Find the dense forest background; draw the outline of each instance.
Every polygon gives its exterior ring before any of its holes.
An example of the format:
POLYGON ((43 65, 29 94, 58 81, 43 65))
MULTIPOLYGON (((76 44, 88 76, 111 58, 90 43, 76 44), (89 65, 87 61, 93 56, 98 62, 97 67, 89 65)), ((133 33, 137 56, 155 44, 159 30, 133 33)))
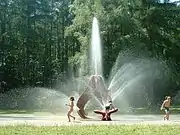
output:
POLYGON ((178 6, 178 2, 170 3, 166 0, 163 2, 156 0, 0 0, 0 93, 8 92, 11 89, 30 86, 33 87, 48 87, 52 88, 57 81, 64 81, 70 76, 72 72, 76 75, 79 63, 85 59, 84 52, 86 52, 90 43, 91 29, 93 15, 97 17, 100 23, 100 28, 103 45, 103 56, 104 72, 104 76, 108 77, 110 71, 120 51, 126 48, 134 48, 138 51, 147 52, 149 57, 160 57, 168 63, 171 67, 172 72, 170 80, 167 87, 163 92, 171 95, 175 94, 179 91, 180 79, 180 6, 178 6))

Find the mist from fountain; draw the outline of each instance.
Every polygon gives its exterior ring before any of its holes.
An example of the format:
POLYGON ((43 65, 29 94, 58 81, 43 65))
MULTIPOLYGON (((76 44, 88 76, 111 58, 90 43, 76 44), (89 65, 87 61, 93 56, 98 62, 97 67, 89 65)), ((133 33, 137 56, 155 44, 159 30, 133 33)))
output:
POLYGON ((136 63, 136 61, 133 63, 128 63, 123 65, 117 72, 112 79, 108 88, 109 89, 113 92, 111 93, 116 93, 118 89, 128 83, 129 85, 129 81, 136 79, 140 74, 142 76, 140 77, 147 76, 147 72, 149 72, 151 70, 150 67, 151 66, 149 62, 148 64, 142 61, 137 61, 136 63))
POLYGON ((130 80, 123 83, 121 83, 121 85, 112 95, 112 101, 114 102, 116 99, 118 97, 123 93, 126 88, 131 87, 132 87, 134 83, 138 83, 139 81, 143 79, 143 75, 140 74, 138 75, 134 78, 133 78, 130 80))
POLYGON ((169 69, 166 63, 159 59, 160 60, 153 58, 148 58, 141 56, 135 57, 131 57, 134 56, 130 53, 125 52, 125 54, 121 52, 117 58, 116 62, 113 67, 109 78, 109 85, 108 90, 109 88, 112 92, 112 99, 121 109, 123 105, 121 103, 122 101, 127 103, 126 106, 128 106, 131 104, 145 104, 149 102, 153 95, 153 85, 156 80, 157 80, 162 83, 160 84, 165 86, 166 82, 168 79, 169 73, 169 69), (132 99, 138 95, 139 95, 139 99, 132 99), (143 98, 146 97, 146 99, 143 98))
POLYGON ((41 111, 46 111, 54 113, 55 112, 57 113, 62 112, 66 112, 66 108, 68 108, 64 105, 70 101, 67 100, 69 100, 68 96, 61 92, 54 89, 43 88, 39 87, 35 87, 35 88, 14 89, 9 91, 10 92, 5 93, 4 97, 1 97, 1 101, 0 106, 2 108, 17 109, 21 110, 22 109, 32 110, 41 111))
MULTIPOLYGON (((93 90, 92 91, 91 87, 89 92, 93 95, 93 100, 89 101, 92 102, 96 101, 96 104, 100 106, 99 107, 103 108, 103 107, 107 102, 106 96, 102 93, 109 93, 110 90, 111 95, 110 95, 113 102, 119 100, 119 98, 123 100, 125 102, 128 104, 128 99, 125 99, 121 96, 125 93, 126 94, 132 93, 136 91, 142 91, 140 86, 142 86, 147 82, 152 83, 157 78, 163 76, 156 72, 161 72, 159 68, 162 68, 158 65, 160 61, 155 60, 151 60, 147 58, 143 57, 136 57, 135 55, 136 53, 133 54, 131 51, 125 51, 119 52, 115 65, 114 65, 110 74, 109 80, 109 84, 105 84, 104 80, 99 82, 102 82, 99 84, 96 80, 95 84, 99 87, 93 90), (95 91, 100 92, 100 97, 104 100, 100 101, 100 100, 94 92, 95 91), (144 82, 144 79, 151 79, 144 82), (105 88, 101 88, 104 84, 105 88), (132 89, 136 87, 140 90, 136 89, 132 89), (101 90, 105 90, 104 92, 101 90), (108 86, 108 88, 105 87, 108 86)), ((103 77, 102 56, 102 49, 99 26, 98 21, 96 17, 93 18, 92 27, 91 43, 90 50, 90 72, 89 76, 95 76, 95 80, 99 78, 104 79, 103 77)), ((88 85, 87 83, 85 87, 89 87, 88 85)), ((90 79, 91 81, 91 77, 89 77, 90 79)), ((146 92, 142 92, 143 94, 146 92)))

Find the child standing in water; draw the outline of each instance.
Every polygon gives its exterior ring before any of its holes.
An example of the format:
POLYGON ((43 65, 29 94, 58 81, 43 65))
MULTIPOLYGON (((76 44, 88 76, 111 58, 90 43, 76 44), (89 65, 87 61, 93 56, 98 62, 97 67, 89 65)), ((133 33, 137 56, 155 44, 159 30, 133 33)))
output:
POLYGON ((66 104, 66 106, 69 106, 69 110, 67 114, 69 122, 71 121, 70 118, 71 116, 75 121, 75 117, 70 114, 73 112, 74 108, 74 97, 70 97, 70 104, 66 104))
POLYGON ((171 101, 169 100, 171 99, 170 96, 166 96, 164 102, 162 103, 161 110, 165 109, 164 121, 165 120, 169 120, 169 116, 170 112, 169 113, 170 103, 171 101))

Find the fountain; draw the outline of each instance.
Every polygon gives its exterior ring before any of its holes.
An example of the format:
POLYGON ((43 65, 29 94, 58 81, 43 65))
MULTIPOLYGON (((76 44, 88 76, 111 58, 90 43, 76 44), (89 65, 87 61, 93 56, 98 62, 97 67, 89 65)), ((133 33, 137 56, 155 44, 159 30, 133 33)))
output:
POLYGON ((79 108, 78 113, 79 114, 81 118, 87 118, 85 114, 86 114, 84 110, 86 104, 94 95, 94 97, 101 107, 102 108, 103 108, 105 103, 109 100, 111 100, 110 92, 105 85, 104 81, 103 80, 102 76, 98 75, 92 75, 90 78, 88 85, 88 86, 81 96, 79 98, 77 102, 77 107, 79 108))
MULTIPOLYGON (((157 79, 158 79, 164 76, 163 75, 161 71, 165 72, 168 71, 165 64, 162 61, 160 62, 156 60, 152 59, 140 58, 136 59, 133 57, 129 58, 128 54, 126 51, 121 57, 121 52, 117 58, 116 63, 113 67, 109 78, 109 80, 110 78, 108 86, 104 81, 103 74, 102 76, 103 71, 102 64, 102 52, 100 36, 98 21, 96 17, 93 18, 92 28, 90 56, 90 75, 88 83, 85 90, 80 96, 77 101, 78 113, 81 118, 87 118, 86 112, 85 111, 85 107, 89 100, 94 99, 101 108, 102 109, 107 102, 111 100, 115 103, 116 102, 120 99, 120 102, 116 103, 119 105, 119 103, 123 103, 123 104, 127 103, 126 106, 128 106, 126 95, 130 101, 130 95, 127 94, 135 95, 135 93, 140 92, 140 93, 136 94, 141 96, 142 98, 145 94, 147 98, 147 92, 144 92, 144 95, 143 94, 142 90, 147 89, 143 87, 146 84, 150 84, 150 87, 152 87, 152 83, 157 79), (120 64, 119 64, 122 60, 124 62, 120 64), (137 89, 139 90, 134 90, 137 89)), ((141 102, 148 101, 148 99, 143 99, 143 97, 141 102)), ((101 112, 100 112, 101 115, 103 113, 101 112)), ((96 112, 99 113, 97 110, 96 112)))
POLYGON ((99 30, 98 21, 96 17, 93 18, 92 29, 92 34, 90 54, 91 54, 90 61, 91 59, 90 69, 91 69, 90 73, 91 75, 89 80, 88 85, 86 89, 83 93, 79 98, 77 102, 77 107, 79 108, 78 113, 81 118, 87 118, 85 114, 86 114, 84 108, 88 101, 94 96, 97 101, 102 108, 104 107, 108 100, 112 100, 111 98, 110 91, 106 86, 102 76, 103 69, 102 68, 102 50, 101 45, 100 34, 99 30))

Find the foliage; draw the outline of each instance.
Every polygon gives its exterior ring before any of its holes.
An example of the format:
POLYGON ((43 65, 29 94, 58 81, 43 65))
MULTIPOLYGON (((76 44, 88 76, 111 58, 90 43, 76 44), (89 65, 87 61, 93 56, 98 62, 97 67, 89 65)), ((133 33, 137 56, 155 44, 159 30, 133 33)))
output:
POLYGON ((69 78, 69 69, 72 69, 78 77, 79 67, 83 71, 83 75, 87 74, 88 65, 87 60, 88 47, 90 43, 91 35, 91 25, 93 16, 95 16, 99 19, 102 40, 103 44, 103 58, 105 70, 104 71, 104 76, 108 77, 111 69, 120 51, 126 48, 132 48, 145 53, 150 57, 161 57, 169 64, 172 71, 171 78, 167 87, 160 95, 169 94, 174 95, 179 90, 180 78, 179 70, 180 60, 180 6, 174 3, 169 3, 166 1, 160 4, 158 0, 153 0, 149 1, 145 0, 102 0, 93 1, 95 0, 31 0, 1 0, 0 3, 0 85, 0 92, 5 92, 14 88, 29 86, 36 86, 53 87, 53 84, 58 80, 63 80, 69 78))

